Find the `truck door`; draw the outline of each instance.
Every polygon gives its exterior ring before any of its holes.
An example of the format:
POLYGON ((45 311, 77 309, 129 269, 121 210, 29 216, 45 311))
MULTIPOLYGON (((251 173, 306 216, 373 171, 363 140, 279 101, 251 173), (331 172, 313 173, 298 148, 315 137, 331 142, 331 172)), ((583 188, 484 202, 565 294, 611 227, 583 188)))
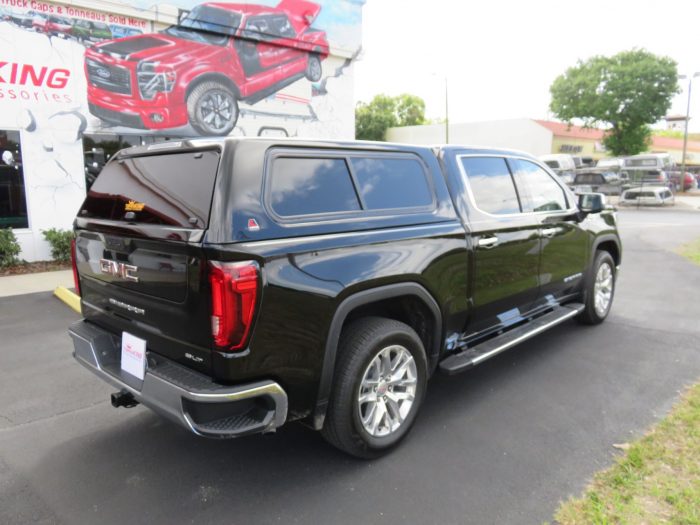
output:
POLYGON ((541 224, 541 250, 538 274, 539 286, 538 303, 548 303, 553 299, 560 301, 578 291, 583 280, 588 254, 587 234, 580 226, 575 214, 576 210, 573 196, 550 174, 542 167, 532 161, 523 159, 509 159, 509 163, 516 182, 516 186, 522 198, 525 211, 537 216, 541 224))
POLYGON ((245 46, 244 56, 249 57, 254 55, 257 66, 261 71, 269 70, 302 55, 303 51, 296 48, 296 34, 286 15, 281 14, 277 15, 265 15, 248 18, 243 35, 246 41, 241 45, 245 46))
POLYGON ((465 184, 464 197, 469 216, 470 238, 473 254, 470 289, 471 312, 466 329, 467 335, 503 328, 522 320, 524 314, 530 310, 538 295, 538 271, 540 254, 539 219, 535 214, 524 212, 506 158, 498 156, 463 155, 458 157, 458 162, 465 184))

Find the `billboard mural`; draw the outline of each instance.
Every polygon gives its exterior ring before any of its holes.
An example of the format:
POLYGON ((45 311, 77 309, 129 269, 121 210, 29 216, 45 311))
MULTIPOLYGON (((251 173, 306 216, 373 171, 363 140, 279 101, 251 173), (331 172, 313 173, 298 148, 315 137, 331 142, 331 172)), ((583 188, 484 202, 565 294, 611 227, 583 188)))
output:
POLYGON ((351 139, 354 135, 352 61, 360 49, 362 0, 256 0, 231 3, 173 0, 155 6, 151 0, 131 0, 119 3, 97 0, 72 0, 68 3, 33 0, 0 0, 0 195, 0 226, 12 226, 23 248, 22 257, 28 260, 48 259, 48 246, 39 232, 52 227, 69 228, 87 189, 111 155, 122 147, 181 137, 210 136, 302 136, 351 139))
POLYGON ((324 135, 352 137, 351 123, 334 115, 320 98, 329 97, 338 100, 352 92, 351 83, 340 81, 359 47, 360 2, 351 0, 322 3, 303 0, 282 0, 273 4, 212 2, 174 8, 171 4, 142 9, 135 5, 129 8, 130 15, 99 12, 94 7, 86 8, 29 0, 0 0, 0 42, 0 106, 5 114, 27 109, 37 118, 49 117, 50 108, 73 111, 84 117, 87 130, 134 131, 175 136, 284 134, 290 136, 316 133, 325 126, 324 135), (327 30, 322 23, 324 10, 330 11, 327 30))

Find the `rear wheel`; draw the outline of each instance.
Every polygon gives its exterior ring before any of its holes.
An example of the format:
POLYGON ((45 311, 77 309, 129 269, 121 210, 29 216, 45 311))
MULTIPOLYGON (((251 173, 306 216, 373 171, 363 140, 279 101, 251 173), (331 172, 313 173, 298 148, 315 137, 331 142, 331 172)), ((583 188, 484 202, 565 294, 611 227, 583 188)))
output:
POLYGON ((427 368, 425 352, 422 342, 414 330, 406 324, 388 319, 371 317, 358 320, 344 330, 340 343, 334 385, 322 434, 327 441, 347 453, 360 458, 373 458, 382 455, 398 444, 406 435, 414 422, 425 393, 427 378, 427 368))
POLYGON ((322 75, 322 67, 320 57, 316 54, 309 54, 308 59, 307 67, 305 73, 307 79, 312 82, 316 82, 320 80, 322 75))
POLYGON ((606 251, 598 251, 586 284, 585 297, 585 308, 577 318, 580 322, 587 324, 598 324, 604 321, 608 315, 611 308, 615 290, 615 264, 611 255, 606 251))
POLYGON ((238 104, 234 94, 225 84, 215 81, 205 81, 196 86, 189 94, 186 102, 189 122, 198 133, 208 136, 226 136, 233 130, 239 115, 238 104))

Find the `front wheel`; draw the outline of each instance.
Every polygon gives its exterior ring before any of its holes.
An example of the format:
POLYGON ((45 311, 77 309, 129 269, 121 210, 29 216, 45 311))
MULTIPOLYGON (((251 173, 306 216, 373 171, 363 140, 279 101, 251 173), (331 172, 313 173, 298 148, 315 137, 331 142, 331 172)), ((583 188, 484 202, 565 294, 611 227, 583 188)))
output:
POLYGON ((611 255, 605 251, 598 251, 586 283, 585 296, 585 308, 577 318, 582 323, 592 325, 602 323, 608 315, 611 308, 615 290, 616 279, 615 264, 611 255))
POLYGON ((237 121, 239 114, 238 104, 234 94, 226 85, 216 81, 205 81, 195 87, 187 97, 187 109, 189 122, 198 133, 208 136, 224 136, 229 134, 233 129, 237 121))
POLYGON ((360 458, 375 458, 387 452, 404 438, 414 422, 424 396, 427 380, 427 362, 422 342, 414 330, 406 324, 390 319, 371 317, 358 320, 345 329, 341 338, 333 388, 322 433, 325 439, 344 452, 360 458))

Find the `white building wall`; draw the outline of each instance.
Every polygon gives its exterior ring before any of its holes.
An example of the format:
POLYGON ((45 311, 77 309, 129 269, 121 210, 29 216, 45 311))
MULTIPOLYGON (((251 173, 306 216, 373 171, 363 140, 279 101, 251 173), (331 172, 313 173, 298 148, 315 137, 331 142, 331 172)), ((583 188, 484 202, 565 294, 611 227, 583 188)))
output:
MULTIPOLYGON (((512 149, 526 152, 536 156, 547 154, 551 152, 553 133, 530 119, 512 119, 496 121, 449 124, 449 144, 455 144, 512 149)), ((445 144, 445 124, 440 124, 430 125, 402 127, 389 129, 386 136, 387 141, 414 144, 445 144)))

